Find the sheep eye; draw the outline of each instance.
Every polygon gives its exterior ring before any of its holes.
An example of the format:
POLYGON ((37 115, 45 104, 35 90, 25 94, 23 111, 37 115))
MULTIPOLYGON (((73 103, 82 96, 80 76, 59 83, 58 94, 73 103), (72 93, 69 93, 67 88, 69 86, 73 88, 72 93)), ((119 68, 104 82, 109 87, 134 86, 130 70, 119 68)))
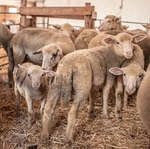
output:
POLYGON ((111 21, 108 21, 108 23, 111 23, 111 21))
POLYGON ((123 75, 126 76, 125 72, 123 75))
POLYGON ((74 32, 74 30, 71 30, 71 32, 74 32))
POLYGON ((140 73, 139 77, 143 77, 142 76, 140 73))
POLYGON ((115 43, 119 44, 121 43, 117 42, 115 43))
POLYGON ((30 74, 27 75, 30 77, 30 74))
POLYGON ((63 31, 63 29, 60 30, 63 31))

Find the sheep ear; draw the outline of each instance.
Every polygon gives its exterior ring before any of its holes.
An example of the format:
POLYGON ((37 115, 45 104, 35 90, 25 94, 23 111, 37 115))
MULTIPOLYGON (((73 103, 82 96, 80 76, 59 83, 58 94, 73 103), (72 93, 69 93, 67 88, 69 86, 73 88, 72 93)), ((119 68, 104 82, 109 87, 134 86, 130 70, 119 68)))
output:
POLYGON ((123 69, 123 68, 114 67, 110 69, 109 68, 109 72, 115 75, 123 75, 124 74, 123 69))
POLYGON ((45 73, 48 77, 52 77, 55 76, 56 73, 54 71, 48 70, 43 71, 45 72, 45 73))
POLYGON ((102 40, 102 42, 106 44, 114 44, 115 43, 115 39, 109 37, 102 40))
POLYGON ((138 43, 138 42, 143 40, 143 39, 147 37, 147 35, 145 34, 139 34, 134 36, 133 37, 133 41, 134 43, 138 43))
POLYGON ((52 25, 54 28, 60 30, 61 28, 61 26, 59 25, 52 25))
POLYGON ((29 69, 19 64, 18 65, 21 69, 27 73, 28 73, 28 71, 29 69))
POLYGON ((121 17, 117 17, 115 20, 116 24, 117 23, 121 22, 121 17))
POLYGON ((149 26, 147 25, 141 24, 144 28, 149 29, 149 26))
POLYGON ((42 51, 43 47, 39 49, 35 52, 31 54, 33 54, 33 55, 42 53, 42 51))

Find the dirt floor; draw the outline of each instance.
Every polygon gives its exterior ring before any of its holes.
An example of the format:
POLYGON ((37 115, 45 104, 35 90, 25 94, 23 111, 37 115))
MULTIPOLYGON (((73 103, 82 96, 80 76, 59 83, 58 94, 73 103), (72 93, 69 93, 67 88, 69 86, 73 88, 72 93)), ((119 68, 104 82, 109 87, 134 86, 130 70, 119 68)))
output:
MULTIPOLYGON (((148 136, 146 131, 138 116, 136 108, 136 101, 135 97, 130 97, 127 111, 122 111, 122 119, 115 118, 114 113, 114 104, 109 102, 109 119, 106 120, 102 119, 102 94, 100 91, 97 96, 95 107, 95 117, 93 121, 89 121, 88 116, 88 104, 86 104, 80 112, 77 119, 74 130, 74 140, 70 148, 77 149, 140 149, 144 149, 148 148, 148 136)), ((18 118, 15 117, 15 98, 14 91, 8 87, 8 83, 7 72, 8 65, 0 67, 0 130, 0 149, 36 149, 36 147, 39 149, 65 149, 66 147, 64 143, 65 133, 66 128, 67 124, 67 117, 68 111, 63 110, 59 105, 56 108, 54 115, 53 120, 50 131, 50 138, 48 146, 42 143, 40 138, 42 129, 40 113, 40 102, 34 102, 33 104, 35 115, 35 119, 32 124, 32 128, 27 130, 27 107, 26 103, 24 99, 21 100, 20 107, 20 117, 18 118)), ((7 58, 0 59, 0 64, 7 62, 7 58)), ((0 56, 6 54, 0 48, 0 56)))

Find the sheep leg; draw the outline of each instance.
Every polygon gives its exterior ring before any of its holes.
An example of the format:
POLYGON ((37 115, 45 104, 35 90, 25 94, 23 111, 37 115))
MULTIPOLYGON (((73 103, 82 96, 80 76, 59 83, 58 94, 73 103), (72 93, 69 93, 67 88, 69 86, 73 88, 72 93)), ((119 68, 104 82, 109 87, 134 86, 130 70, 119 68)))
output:
POLYGON ((124 102, 123 109, 126 110, 127 108, 128 95, 126 91, 126 87, 124 90, 124 102))
POLYGON ((20 94, 18 90, 16 92, 16 117, 19 117, 19 111, 20 99, 20 94))
MULTIPOLYGON (((41 138, 43 139, 41 140, 46 142, 44 143, 48 143, 49 135, 49 127, 52 120, 53 112, 54 114, 55 108, 56 106, 58 101, 59 101, 60 96, 60 91, 56 93, 58 94, 53 94, 58 96, 54 97, 51 97, 53 98, 47 97, 47 101, 45 107, 43 116, 42 121, 43 126, 41 138)), ((53 96, 52 94, 51 96, 53 96)))
POLYGON ((115 110, 115 117, 120 118, 121 118, 121 100, 123 92, 123 87, 122 76, 118 76, 116 81, 115 90, 116 101, 115 110))
POLYGON ((41 118, 43 116, 43 112, 46 102, 46 98, 44 98, 41 102, 41 106, 40 110, 41 118))
POLYGON ((110 83, 107 82, 103 88, 103 117, 104 119, 108 119, 108 100, 111 87, 110 83))
POLYGON ((93 119, 94 117, 94 104, 96 96, 96 91, 93 90, 93 88, 90 92, 89 97, 89 118, 93 119))
POLYGON ((27 101, 28 111, 28 121, 27 128, 30 129, 31 127, 31 122, 33 115, 32 102, 33 101, 29 99, 25 100, 27 101))
POLYGON ((66 131, 66 135, 65 140, 68 146, 69 145, 70 145, 73 138, 73 129, 76 121, 79 108, 79 102, 75 103, 75 101, 72 105, 70 110, 68 114, 68 122, 66 131))

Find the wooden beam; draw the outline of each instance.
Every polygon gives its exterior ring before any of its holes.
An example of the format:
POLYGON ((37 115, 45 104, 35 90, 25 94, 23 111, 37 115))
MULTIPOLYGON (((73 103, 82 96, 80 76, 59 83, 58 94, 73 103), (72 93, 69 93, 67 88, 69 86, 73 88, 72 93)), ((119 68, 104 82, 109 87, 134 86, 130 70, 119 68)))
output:
MULTIPOLYGON (((26 15, 21 15, 20 22, 20 31, 25 25, 26 27, 26 15)), ((21 7, 24 8, 22 7, 26 8, 27 4, 27 0, 21 0, 21 7)))
MULTIPOLYGON (((36 27, 36 16, 32 16, 32 20, 31 25, 32 27, 36 27)), ((32 2, 32 7, 36 7, 36 2, 34 2, 33 4, 32 2)))
POLYGON ((32 15, 39 16, 44 16, 48 17, 52 15, 58 16, 61 15, 70 15, 77 16, 88 15, 92 15, 93 7, 94 6, 89 6, 91 7, 20 7, 19 11, 21 15, 30 15, 34 16, 32 15))

